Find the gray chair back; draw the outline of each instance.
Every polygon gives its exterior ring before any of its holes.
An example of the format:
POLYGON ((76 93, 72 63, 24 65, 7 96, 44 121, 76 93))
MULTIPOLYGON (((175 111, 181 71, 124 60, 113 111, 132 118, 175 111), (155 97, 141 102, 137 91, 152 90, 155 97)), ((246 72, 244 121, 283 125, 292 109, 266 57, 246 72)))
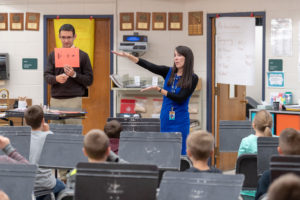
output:
POLYGON ((162 133, 152 132, 122 132, 120 136, 119 149, 119 156, 125 160, 131 163, 144 164, 153 164, 157 165, 161 169, 171 169, 180 170, 181 141, 182 141, 181 133, 177 132, 162 133))
POLYGON ((84 156, 82 151, 83 145, 83 135, 65 134, 61 134, 63 135, 57 134, 58 135, 53 134, 49 134, 46 138, 39 162, 39 167, 52 168, 73 169, 78 162, 88 162, 87 158, 84 156))
POLYGON ((160 132, 160 124, 154 125, 145 125, 141 124, 137 125, 136 124, 134 125, 122 125, 122 127, 123 131, 132 132, 160 132))
POLYGON ((0 164, 0 189, 4 191, 9 197, 12 200, 32 200, 32 193, 34 188, 34 184, 37 167, 36 165, 11 164, 0 164))
POLYGON ((254 133, 254 130, 252 130, 251 121, 245 120, 233 121, 221 120, 219 124, 219 139, 220 143, 219 148, 220 148, 220 152, 237 152, 242 139, 246 137, 252 133, 254 133))
POLYGON ((160 123, 160 119, 158 118, 136 118, 132 117, 124 118, 120 117, 112 118, 114 117, 109 117, 107 120, 107 121, 116 120, 120 122, 120 123, 127 122, 153 122, 160 123))
POLYGON ((236 163, 236 174, 244 174, 245 178, 245 180, 243 184, 243 190, 256 190, 258 181, 257 170, 257 155, 255 154, 243 154, 239 156, 236 163))
POLYGON ((72 124, 58 124, 50 123, 49 126, 50 130, 55 134, 75 134, 82 135, 82 129, 83 129, 82 125, 72 124))
POLYGON ((269 165, 271 156, 274 155, 278 155, 277 147, 278 147, 279 142, 279 138, 277 137, 258 137, 257 142, 257 164, 258 176, 262 175, 263 172, 269 169, 269 165))
POLYGON ((75 200, 90 199, 95 199, 95 197, 99 197, 99 199, 129 199, 154 200, 156 195, 156 190, 158 183, 158 170, 156 166, 152 165, 141 165, 127 164, 105 163, 78 163, 77 168, 76 180, 75 189, 75 200))
MULTIPOLYGON (((0 127, 0 135, 2 135, 9 138, 12 145, 22 156, 28 160, 29 160, 30 145, 31 133, 31 127, 27 126, 2 126, 4 127, 0 127)), ((4 155, 5 154, 1 151, 0 150, 0 155, 4 155)))
POLYGON ((299 176, 300 176, 300 155, 293 155, 291 156, 272 156, 271 158, 270 165, 271 177, 271 181, 273 181, 280 176, 287 173, 293 173, 299 176))
POLYGON ((157 200, 193 200, 197 199, 210 200, 231 200, 238 199, 242 186, 244 179, 244 175, 240 174, 236 175, 226 175, 214 173, 202 173, 180 172, 176 172, 168 171, 164 173, 163 178, 160 184, 160 188, 157 200))

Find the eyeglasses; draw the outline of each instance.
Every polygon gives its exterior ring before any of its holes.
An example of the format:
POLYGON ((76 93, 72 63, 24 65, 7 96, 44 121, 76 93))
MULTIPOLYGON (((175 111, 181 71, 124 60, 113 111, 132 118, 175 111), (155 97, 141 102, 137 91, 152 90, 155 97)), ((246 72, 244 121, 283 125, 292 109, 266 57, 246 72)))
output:
POLYGON ((65 40, 69 40, 75 38, 72 36, 61 36, 60 39, 65 40))

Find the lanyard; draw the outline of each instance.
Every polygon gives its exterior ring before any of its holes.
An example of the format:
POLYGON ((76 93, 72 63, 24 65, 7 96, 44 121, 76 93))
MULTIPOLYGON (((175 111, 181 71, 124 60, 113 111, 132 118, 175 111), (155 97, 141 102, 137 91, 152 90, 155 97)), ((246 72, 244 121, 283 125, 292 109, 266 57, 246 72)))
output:
POLYGON ((175 86, 175 79, 176 81, 179 77, 178 78, 176 74, 175 76, 172 84, 171 92, 174 93, 175 93, 177 88, 177 83, 175 86))
MULTIPOLYGON (((175 112, 174 107, 174 103, 172 100, 172 106, 170 111, 169 112, 169 120, 175 120, 175 112)), ((171 91, 173 93, 175 93, 177 88, 177 83, 175 86, 175 80, 178 80, 179 78, 179 76, 178 78, 176 74, 173 80, 171 91)))

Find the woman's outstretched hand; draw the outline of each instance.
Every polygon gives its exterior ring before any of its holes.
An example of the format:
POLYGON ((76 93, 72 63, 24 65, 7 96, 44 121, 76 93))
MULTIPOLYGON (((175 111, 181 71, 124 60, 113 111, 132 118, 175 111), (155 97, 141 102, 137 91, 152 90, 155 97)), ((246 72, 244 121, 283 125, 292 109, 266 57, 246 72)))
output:
POLYGON ((124 57, 128 57, 128 53, 123 52, 111 51, 112 53, 118 56, 124 57))
POLYGON ((132 62, 137 63, 139 60, 140 59, 126 52, 123 52, 111 51, 112 53, 118 56, 125 57, 131 60, 132 62))
POLYGON ((151 86, 146 88, 145 88, 141 90, 141 92, 148 91, 153 91, 151 90, 158 91, 159 91, 160 88, 157 86, 151 86))

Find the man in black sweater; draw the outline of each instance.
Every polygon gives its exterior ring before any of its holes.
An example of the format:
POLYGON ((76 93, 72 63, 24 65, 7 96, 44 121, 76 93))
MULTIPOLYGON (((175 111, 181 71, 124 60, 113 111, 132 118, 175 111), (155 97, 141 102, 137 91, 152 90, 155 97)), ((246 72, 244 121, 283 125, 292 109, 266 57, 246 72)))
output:
MULTIPOLYGON (((88 54, 83 51, 79 50, 79 59, 80 65, 76 68, 67 65, 62 68, 55 67, 55 56, 54 51, 50 53, 47 64, 46 69, 44 73, 44 77, 47 83, 51 85, 51 96, 50 103, 51 107, 64 108, 70 108, 73 110, 80 110, 81 108, 82 101, 81 97, 85 94, 87 87, 91 85, 93 81, 93 73, 90 61, 88 54)), ((74 43, 73 43, 76 38, 75 29, 71 24, 65 24, 60 27, 59 33, 59 37, 62 43, 62 48, 75 48, 74 43)), ((58 123, 81 124, 81 120, 69 119, 65 121, 61 121, 58 123)))

